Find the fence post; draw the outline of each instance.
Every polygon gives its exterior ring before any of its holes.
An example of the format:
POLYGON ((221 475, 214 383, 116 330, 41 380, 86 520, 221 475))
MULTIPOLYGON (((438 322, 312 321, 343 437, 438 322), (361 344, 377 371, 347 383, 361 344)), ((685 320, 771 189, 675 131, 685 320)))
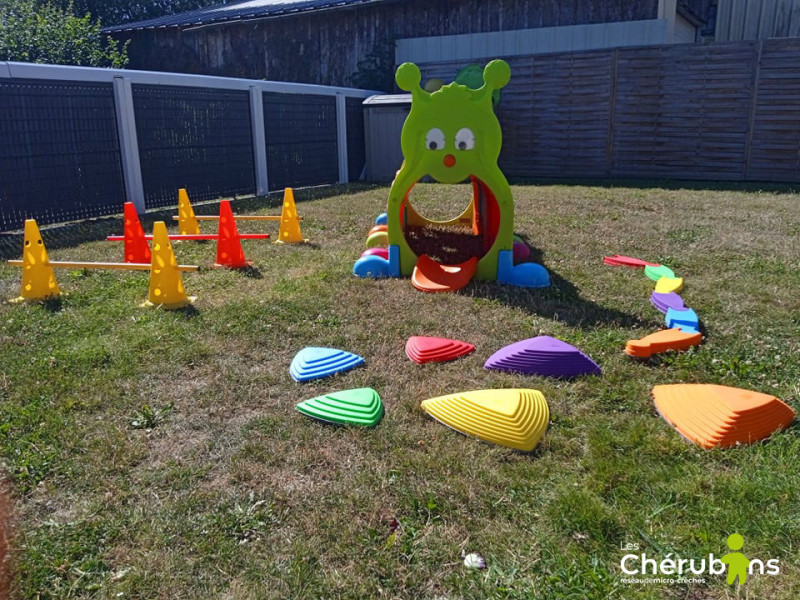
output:
POLYGON ((751 91, 750 108, 748 119, 744 153, 744 160, 742 176, 742 181, 748 181, 749 177, 751 154, 751 150, 754 133, 756 115, 758 99, 758 91, 760 80, 760 69, 764 43, 764 40, 759 40, 756 44, 756 52, 751 91))
POLYGON ((261 90, 258 86, 250 85, 250 105, 255 172, 256 188, 256 195, 261 196, 265 195, 269 192, 265 127, 263 103, 263 95, 261 90))
POLYGON ((349 183, 348 151, 347 144, 347 128, 346 97, 340 93, 336 93, 336 100, 337 132, 338 157, 339 177, 339 184, 349 183))
POLYGON ((618 59, 619 49, 613 49, 611 55, 611 66, 609 98, 609 110, 608 125, 606 143, 606 162, 605 173, 608 178, 612 175, 614 168, 614 143, 615 121, 618 74, 618 59))
POLYGON ((121 76, 115 76, 113 82, 113 88, 115 100, 115 108, 121 155, 123 175, 127 199, 133 203, 138 213, 143 214, 146 210, 135 120, 131 81, 121 76))

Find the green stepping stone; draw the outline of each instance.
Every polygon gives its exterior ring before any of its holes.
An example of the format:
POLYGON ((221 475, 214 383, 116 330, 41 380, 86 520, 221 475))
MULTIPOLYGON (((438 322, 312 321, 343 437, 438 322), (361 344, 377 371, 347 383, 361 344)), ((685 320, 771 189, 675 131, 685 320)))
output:
POLYGON ((383 415, 383 405, 377 392, 371 388, 358 388, 331 393, 306 400, 296 406, 297 410, 307 416, 323 421, 336 424, 372 427, 378 424, 383 415))
POLYGON ((664 265, 653 266, 647 265, 645 268, 645 273, 647 277, 654 281, 657 281, 663 277, 674 279, 675 275, 673 271, 668 267, 664 265))

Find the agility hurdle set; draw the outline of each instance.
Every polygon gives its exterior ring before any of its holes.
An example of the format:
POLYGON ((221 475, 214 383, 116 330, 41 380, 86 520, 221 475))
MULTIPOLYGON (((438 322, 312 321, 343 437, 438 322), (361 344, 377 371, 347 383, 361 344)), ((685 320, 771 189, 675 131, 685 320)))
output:
POLYGON ((23 267, 21 294, 10 302, 41 301, 59 297, 61 293, 55 274, 55 268, 121 270, 146 270, 150 272, 150 284, 148 298, 141 306, 157 306, 168 309, 182 308, 194 302, 195 297, 187 296, 180 273, 200 270, 196 265, 178 265, 170 241, 194 241, 217 240, 215 268, 237 269, 251 266, 252 262, 245 259, 241 239, 268 239, 270 234, 239 234, 235 220, 281 221, 278 243, 304 243, 291 188, 287 188, 284 193, 281 215, 234 215, 229 200, 221 200, 219 216, 195 216, 186 189, 179 190, 179 215, 173 218, 179 221, 179 227, 192 233, 169 234, 164 221, 154 222, 153 235, 146 235, 133 203, 124 203, 124 236, 107 236, 107 241, 124 241, 124 262, 50 261, 42 236, 35 220, 25 220, 22 260, 10 260, 9 265, 23 267), (199 231, 198 220, 218 220, 218 234, 204 234, 199 231))

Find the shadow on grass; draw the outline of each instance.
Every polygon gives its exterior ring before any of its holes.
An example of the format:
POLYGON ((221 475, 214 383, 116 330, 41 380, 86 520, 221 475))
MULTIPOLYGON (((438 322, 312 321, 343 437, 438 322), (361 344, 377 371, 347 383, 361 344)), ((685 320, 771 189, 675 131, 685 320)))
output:
MULTIPOLYGON (((592 301, 582 298, 578 289, 574 284, 554 271, 548 268, 551 284, 549 288, 523 288, 495 282, 472 282, 462 291, 472 296, 495 301, 550 319, 562 322, 570 326, 612 325, 625 328, 641 325, 641 317, 601 306, 592 301)), ((531 251, 530 261, 546 266, 541 250, 529 244, 531 251)))
MULTIPOLYGON (((202 313, 192 304, 187 305, 187 306, 175 309, 169 309, 170 312, 181 315, 188 320, 198 317, 202 313)), ((154 307, 155 310, 168 310, 158 307, 154 307)))
POLYGON ((554 271, 550 271, 551 284, 550 288, 522 288, 494 282, 473 282, 464 291, 472 296, 500 302, 508 306, 518 308, 530 314, 534 314, 572 326, 612 325, 623 328, 630 328, 641 324, 641 318, 615 309, 606 308, 582 297, 574 285, 554 271))
POLYGON ((704 191, 768 192, 779 194, 800 194, 800 184, 794 183, 717 181, 686 180, 676 179, 615 179, 575 178, 567 179, 539 178, 509 178, 509 183, 513 185, 526 186, 549 186, 553 185, 608 188, 653 189, 704 191))
POLYGON ((245 277, 251 279, 259 280, 263 279, 263 275, 259 269, 251 265, 238 269, 234 269, 245 277))
POLYGON ((62 311, 63 307, 63 302, 61 296, 57 296, 41 301, 41 305, 42 305, 44 309, 50 312, 55 313, 62 311))

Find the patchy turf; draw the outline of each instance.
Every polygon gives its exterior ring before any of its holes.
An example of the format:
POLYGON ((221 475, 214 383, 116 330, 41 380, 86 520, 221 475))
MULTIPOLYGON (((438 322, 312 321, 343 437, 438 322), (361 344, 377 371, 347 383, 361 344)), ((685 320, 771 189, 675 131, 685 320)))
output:
MULTIPOLYGON (((789 189, 728 186, 716 189, 616 184, 515 186, 516 229, 551 272, 554 285, 549 290, 527 290, 475 282, 457 294, 424 295, 404 280, 358 280, 350 274, 375 216, 385 209, 387 189, 366 187, 297 193, 307 246, 284 246, 246 240, 245 251, 256 267, 244 273, 209 269, 183 275, 187 290, 200 297, 193 311, 140 310, 147 288, 146 274, 72 270, 57 273, 66 296, 57 303, 0 306, 0 448, 17 504, 17 595, 21 598, 294 598, 493 598, 792 599, 800 596, 797 543, 800 538, 800 428, 796 425, 766 443, 723 451, 704 451, 688 444, 658 417, 648 394, 654 384, 677 382, 721 383, 770 392, 800 409, 800 196, 789 189), (419 409, 420 400, 454 391, 500 387, 534 387, 549 400, 553 421, 542 445, 529 456, 466 438, 430 420, 419 409), (645 363, 628 360, 622 352, 626 340, 655 331, 663 319, 647 302, 653 285, 640 271, 602 266, 602 255, 618 253, 664 262, 687 280, 683 296, 703 321, 708 341, 700 348, 645 363), (654 558, 722 556, 729 532, 742 533, 748 558, 780 558, 780 576, 754 576, 738 591, 717 575, 698 585, 628 585, 619 569, 625 543, 654 558), (483 371, 483 360, 505 344, 544 333, 576 345, 603 365, 605 375, 568 382, 483 371), (305 419, 293 409, 297 402, 332 390, 373 386, 384 399, 387 414, 375 430, 332 427, 305 419), (340 347, 365 356, 368 365, 330 379, 297 385, 287 373, 291 357, 307 344, 340 347), (402 348, 410 335, 450 336, 474 343, 478 351, 454 363, 419 366, 406 359, 402 348), (484 572, 464 569, 462 554, 480 552, 489 564, 484 572)), ((76 240, 122 230, 118 219, 43 231, 52 259, 120 260, 122 245, 76 240)), ((441 219, 458 215, 470 197, 469 186, 416 185, 414 207, 441 219)), ((175 244, 180 263, 207 266, 213 262, 213 243, 175 244)), ((0 265, 0 296, 18 296, 20 270, 0 265)), ((279 199, 237 200, 234 210, 277 214, 279 199)), ((277 230, 277 226, 242 221, 240 231, 277 230)))

